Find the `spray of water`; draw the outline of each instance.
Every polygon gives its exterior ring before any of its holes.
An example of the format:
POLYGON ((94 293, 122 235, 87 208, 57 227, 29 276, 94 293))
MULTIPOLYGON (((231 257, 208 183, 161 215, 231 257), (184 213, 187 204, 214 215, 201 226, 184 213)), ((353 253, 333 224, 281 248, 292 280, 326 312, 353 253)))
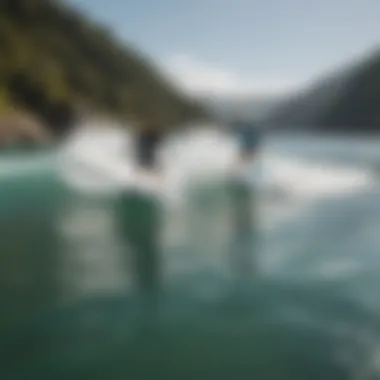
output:
POLYGON ((225 177, 230 174, 236 160, 237 150, 236 142, 229 136, 211 126, 202 126, 174 134, 166 139, 158 153, 159 165, 162 169, 163 179, 161 187, 141 176, 134 163, 133 136, 124 128, 117 126, 106 126, 83 125, 74 132, 62 146, 60 154, 60 174, 68 186, 89 194, 108 194, 135 188, 146 189, 165 196, 171 203, 182 196, 190 181, 199 181, 210 180, 225 177))

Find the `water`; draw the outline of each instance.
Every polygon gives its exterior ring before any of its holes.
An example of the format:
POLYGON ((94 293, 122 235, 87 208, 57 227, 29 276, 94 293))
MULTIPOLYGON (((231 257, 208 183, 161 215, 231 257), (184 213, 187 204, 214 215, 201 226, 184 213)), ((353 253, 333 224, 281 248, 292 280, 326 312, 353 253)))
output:
POLYGON ((264 175, 257 200, 259 221, 255 231, 260 238, 257 250, 260 273, 253 281, 239 283, 229 276, 228 246, 230 225, 223 190, 213 190, 204 207, 184 207, 177 203, 166 214, 162 253, 162 291, 158 309, 153 314, 146 312, 134 290, 134 272, 115 217, 118 203, 115 194, 106 186, 90 195, 63 185, 57 173, 53 151, 24 157, 4 157, 0 165, 0 296, 1 370, 3 379, 117 379, 121 378, 282 379, 376 379, 379 347, 379 304, 376 289, 379 285, 380 207, 376 168, 380 160, 380 143, 372 141, 327 141, 323 139, 272 137, 265 144, 263 161, 264 175))

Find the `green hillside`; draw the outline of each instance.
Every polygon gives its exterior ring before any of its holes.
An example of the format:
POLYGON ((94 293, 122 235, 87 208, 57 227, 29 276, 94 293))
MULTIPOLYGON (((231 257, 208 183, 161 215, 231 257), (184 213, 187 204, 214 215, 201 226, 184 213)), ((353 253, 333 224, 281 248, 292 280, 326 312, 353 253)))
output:
POLYGON ((373 132, 380 133, 380 51, 373 52, 363 56, 358 60, 316 81, 314 85, 295 95, 291 96, 279 105, 266 120, 268 124, 273 125, 280 129, 295 129, 308 131, 345 132, 352 133, 373 132))
POLYGON ((18 112, 25 112, 39 118, 44 125, 56 135, 66 130, 76 118, 78 111, 89 111, 95 114, 135 122, 141 128, 149 124, 159 127, 171 126, 204 116, 205 113, 201 106, 180 95, 141 53, 118 42, 111 32, 91 21, 81 14, 59 1, 37 0, 1 0, 0 8, 0 115, 18 112))

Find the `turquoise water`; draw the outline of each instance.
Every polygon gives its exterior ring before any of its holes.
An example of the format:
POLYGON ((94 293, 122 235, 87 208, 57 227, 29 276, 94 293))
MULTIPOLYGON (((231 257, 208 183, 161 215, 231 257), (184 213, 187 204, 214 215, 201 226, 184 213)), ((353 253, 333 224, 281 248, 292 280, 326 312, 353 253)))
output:
MULTIPOLYGON (((47 154, 24 157, 4 157, 1 165, 0 208, 0 299, 2 312, 0 318, 2 379, 196 379, 376 379, 379 330, 378 273, 380 262, 379 254, 380 204, 376 183, 345 192, 338 167, 331 177, 319 179, 338 191, 325 193, 315 184, 300 192, 296 191, 312 172, 311 163, 319 161, 318 154, 305 154, 305 142, 299 145, 283 140, 267 144, 268 161, 278 154, 282 164, 289 158, 304 168, 287 172, 286 183, 278 184, 279 191, 268 191, 256 198, 255 244, 250 246, 257 266, 255 276, 248 280, 232 274, 228 229, 229 212, 223 209, 225 202, 223 191, 200 203, 192 215, 180 208, 165 218, 166 238, 161 249, 160 277, 156 285, 159 289, 156 303, 148 305, 135 290, 136 278, 132 257, 118 226, 119 200, 111 197, 98 199, 78 194, 62 185, 54 169, 54 160, 47 154)), ((371 158, 351 159, 359 165, 347 164, 371 174, 377 158, 375 153, 371 158)), ((328 157, 325 144, 306 142, 324 159, 326 172, 330 170, 326 162, 337 162, 336 157, 328 157)), ((345 157, 358 153, 358 143, 344 152, 345 157)))

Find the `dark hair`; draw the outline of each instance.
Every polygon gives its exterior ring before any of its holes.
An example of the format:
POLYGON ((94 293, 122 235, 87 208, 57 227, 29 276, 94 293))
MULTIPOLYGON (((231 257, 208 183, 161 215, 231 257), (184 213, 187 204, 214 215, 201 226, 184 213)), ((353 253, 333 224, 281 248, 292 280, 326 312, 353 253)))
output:
POLYGON ((137 134, 136 141, 136 156, 138 164, 143 167, 151 169, 156 166, 157 156, 157 150, 159 145, 162 140, 162 134, 159 130, 152 128, 147 128, 137 134))

